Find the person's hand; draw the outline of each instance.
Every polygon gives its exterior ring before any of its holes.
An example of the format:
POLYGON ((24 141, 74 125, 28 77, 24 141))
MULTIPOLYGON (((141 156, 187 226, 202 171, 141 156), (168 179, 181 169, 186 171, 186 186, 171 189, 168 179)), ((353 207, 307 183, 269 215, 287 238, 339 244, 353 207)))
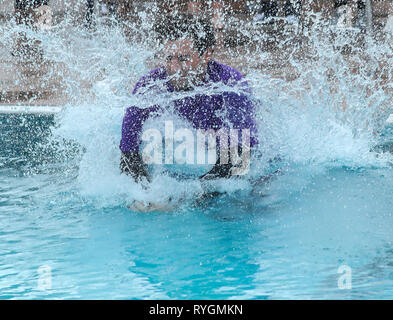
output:
POLYGON ((147 179, 147 182, 151 182, 150 177, 148 173, 148 169, 146 164, 144 164, 141 155, 137 152, 122 152, 120 163, 120 168, 121 172, 130 175, 134 178, 135 182, 139 183, 143 182, 143 180, 147 179))
POLYGON ((216 164, 210 171, 203 175, 199 177, 199 179, 204 180, 211 180, 223 178, 227 178, 231 177, 231 171, 233 167, 232 164, 227 164, 219 165, 221 164, 216 164))

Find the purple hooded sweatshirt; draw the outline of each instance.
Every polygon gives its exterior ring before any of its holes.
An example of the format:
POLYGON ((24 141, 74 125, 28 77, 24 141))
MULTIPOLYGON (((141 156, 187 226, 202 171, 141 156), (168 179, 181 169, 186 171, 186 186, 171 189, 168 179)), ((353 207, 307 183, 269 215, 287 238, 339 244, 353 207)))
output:
MULTIPOLYGON (((218 130, 222 128, 250 129, 250 147, 256 146, 258 142, 257 135, 257 127, 255 121, 255 109, 253 104, 248 97, 251 91, 246 81, 242 81, 243 77, 236 69, 230 67, 211 60, 208 64, 207 69, 207 76, 205 82, 202 86, 208 86, 214 83, 221 83, 227 86, 234 87, 234 91, 223 92, 208 95, 200 94, 172 101, 175 107, 176 113, 192 124, 195 129, 209 129, 218 130)), ((133 106, 127 108, 123 121, 122 128, 122 137, 120 146, 121 152, 139 152, 143 126, 146 120, 150 117, 156 116, 163 110, 161 106, 156 105, 146 108, 140 108, 133 106)), ((175 92, 174 88, 169 81, 164 81, 168 78, 164 66, 151 71, 149 74, 141 78, 137 83, 132 94, 143 94, 148 90, 153 89, 156 81, 164 82, 166 92, 175 92)))

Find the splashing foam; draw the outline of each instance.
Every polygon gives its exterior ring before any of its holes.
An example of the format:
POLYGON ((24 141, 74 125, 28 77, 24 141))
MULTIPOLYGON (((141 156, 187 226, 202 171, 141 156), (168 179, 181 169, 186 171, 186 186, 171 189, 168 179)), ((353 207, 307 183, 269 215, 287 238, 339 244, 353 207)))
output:
MULTIPOLYGON (((367 36, 359 43, 350 43, 344 31, 316 23, 306 33, 293 35, 292 43, 287 39, 280 42, 273 53, 265 52, 262 44, 243 55, 242 69, 247 71, 247 77, 252 87, 258 113, 262 158, 255 162, 254 169, 264 175, 269 160, 279 156, 286 162, 317 167, 342 166, 385 166, 391 161, 389 156, 378 155, 369 149, 378 142, 378 136, 391 109, 392 48, 389 41, 378 42, 367 36), (253 68, 248 58, 260 60, 262 66, 275 56, 280 55, 279 76, 253 68), (343 48, 349 48, 350 54, 342 54, 343 48)), ((132 200, 164 200, 174 196, 180 199, 203 192, 203 187, 197 182, 180 182, 165 175, 157 176, 147 191, 119 173, 119 146, 122 118, 126 107, 140 103, 131 93, 135 81, 150 70, 156 51, 160 49, 151 36, 142 36, 150 33, 151 22, 148 17, 142 15, 142 24, 127 23, 126 28, 139 31, 131 41, 124 36, 123 27, 115 23, 110 27, 98 21, 95 31, 87 31, 77 27, 68 19, 46 32, 23 31, 41 41, 46 59, 57 63, 56 75, 61 78, 70 101, 64 112, 58 117, 56 126, 53 130, 53 139, 63 138, 75 141, 83 147, 83 155, 79 168, 77 183, 82 195, 95 198, 101 205, 115 205, 128 203, 132 200)), ((1 27, 1 44, 11 46, 14 33, 23 28, 12 23, 1 27)), ((255 43, 267 43, 268 35, 262 34, 250 38, 255 43)), ((244 181, 238 184, 238 191, 247 187, 244 181)), ((250 35, 249 30, 243 30, 244 35, 250 35)))

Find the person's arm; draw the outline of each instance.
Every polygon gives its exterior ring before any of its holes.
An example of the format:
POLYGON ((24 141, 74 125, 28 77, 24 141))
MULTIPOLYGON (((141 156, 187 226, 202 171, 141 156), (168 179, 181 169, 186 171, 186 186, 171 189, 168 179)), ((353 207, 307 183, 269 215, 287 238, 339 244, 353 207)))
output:
POLYGON ((123 119, 122 130, 122 138, 120 144, 121 153, 120 166, 121 173, 123 173, 132 176, 138 184, 145 177, 150 183, 150 180, 147 169, 147 165, 143 163, 143 160, 139 152, 139 148, 141 141, 142 130, 144 122, 150 117, 154 116, 160 108, 157 106, 141 109, 134 106, 127 109, 123 119))
MULTIPOLYGON (((255 107, 249 97, 250 91, 247 82, 242 82, 238 88, 243 90, 239 93, 231 92, 224 93, 224 101, 226 117, 226 121, 228 121, 233 129, 238 129, 240 134, 242 129, 248 129, 250 133, 250 140, 249 138, 250 146, 243 145, 241 138, 238 142, 238 155, 243 155, 243 151, 256 146, 258 143, 258 135, 256 123, 256 114, 255 107)), ((238 168, 239 164, 235 165, 230 156, 227 164, 221 164, 219 152, 218 153, 218 157, 216 163, 210 171, 198 178, 202 180, 209 180, 223 178, 229 178, 235 173, 234 169, 238 168)), ((241 157, 244 161, 244 157, 241 157)))
MULTIPOLYGON (((120 161, 120 170, 122 174, 126 174, 134 178, 136 182, 140 182, 144 177, 150 182, 146 163, 145 165, 139 151, 143 127, 146 120, 159 114, 162 110, 159 105, 153 105, 149 107, 140 108, 136 106, 132 106, 126 109, 122 124, 122 135, 120 143, 121 156, 120 161)), ((150 98, 146 98, 146 94, 151 95, 154 97, 167 90, 161 84, 156 82, 156 79, 160 81, 166 79, 166 73, 164 68, 158 68, 153 70, 148 74, 140 79, 135 85, 132 94, 136 96, 143 101, 143 105, 146 105, 149 101, 151 102, 150 98)))

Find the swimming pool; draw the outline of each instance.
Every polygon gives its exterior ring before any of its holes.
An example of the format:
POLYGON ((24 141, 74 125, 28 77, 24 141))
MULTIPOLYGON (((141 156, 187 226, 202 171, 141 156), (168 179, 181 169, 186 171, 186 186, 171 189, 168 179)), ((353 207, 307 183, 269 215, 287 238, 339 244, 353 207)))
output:
MULTIPOLYGON (((1 115, 0 194, 0 299, 278 299, 283 298, 304 299, 391 299, 393 295, 393 260, 392 171, 389 165, 331 165, 286 163, 281 173, 259 192, 246 196, 235 191, 229 195, 210 202, 204 206, 188 204, 173 213, 152 213, 146 214, 131 212, 113 190, 112 174, 100 176, 99 167, 105 167, 105 156, 100 160, 100 166, 93 168, 97 176, 86 179, 87 168, 84 164, 90 153, 74 143, 49 142, 57 121, 54 115, 1 115), (340 269, 351 273, 351 288, 340 288, 340 269), (105 176, 108 181, 99 183, 105 176)), ((388 153, 391 148, 393 126, 385 129, 380 149, 388 153)), ((121 116, 123 110, 118 110, 115 116, 121 116)))

